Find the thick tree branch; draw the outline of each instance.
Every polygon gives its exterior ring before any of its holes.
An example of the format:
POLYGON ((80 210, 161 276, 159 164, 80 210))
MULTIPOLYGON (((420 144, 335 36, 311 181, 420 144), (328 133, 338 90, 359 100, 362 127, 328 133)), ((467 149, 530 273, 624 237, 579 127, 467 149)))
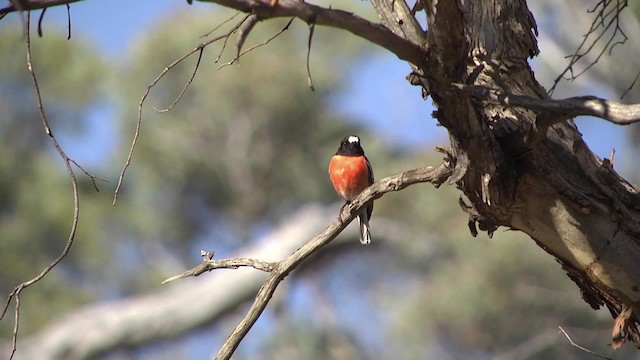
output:
POLYGON ((401 59, 416 65, 423 64, 425 53, 421 46, 395 34, 383 25, 370 22, 354 14, 342 10, 328 9, 297 0, 280 0, 277 5, 272 7, 267 1, 241 0, 200 0, 204 2, 214 2, 226 7, 249 13, 255 14, 261 20, 280 17, 295 17, 309 23, 347 30, 353 34, 389 50, 401 59))
POLYGON ((485 87, 457 84, 455 85, 477 98, 508 106, 524 107, 528 109, 547 112, 563 116, 563 118, 558 120, 548 120, 547 123, 537 124, 549 126, 563 121, 569 118, 583 115, 598 117, 618 125, 629 125, 640 121, 640 104, 623 104, 613 101, 600 98, 593 96, 586 96, 574 97, 563 99, 544 99, 521 95, 509 94, 496 89, 490 89, 485 87))
POLYGON ((550 126, 578 116, 594 116, 618 125, 629 125, 640 121, 640 104, 624 104, 592 96, 582 96, 563 99, 537 98, 529 96, 510 94, 498 89, 460 84, 453 85, 475 98, 487 101, 491 103, 524 108, 538 112, 535 122, 527 135, 524 142, 530 146, 542 138, 550 126))

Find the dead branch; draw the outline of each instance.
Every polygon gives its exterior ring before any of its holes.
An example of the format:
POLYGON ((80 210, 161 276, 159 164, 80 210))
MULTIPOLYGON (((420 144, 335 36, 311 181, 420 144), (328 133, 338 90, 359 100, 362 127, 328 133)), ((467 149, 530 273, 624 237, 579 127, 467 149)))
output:
POLYGON ((77 180, 72 167, 72 163, 77 165, 75 161, 68 157, 64 150, 60 146, 49 125, 44 108, 41 94, 37 78, 32 61, 30 30, 30 12, 26 12, 26 18, 25 41, 26 47, 27 69, 31 76, 33 83, 36 96, 39 114, 46 134, 54 147, 65 164, 72 188, 73 194, 73 211, 71 228, 65 246, 59 256, 55 259, 36 276, 30 280, 17 285, 14 289, 8 296, 4 307, 0 316, 1 321, 4 317, 13 298, 15 300, 14 321, 14 325, 12 337, 12 350, 9 359, 12 359, 17 348, 17 340, 19 327, 20 311, 20 293, 25 289, 41 280, 45 276, 59 263, 66 257, 74 241, 76 233, 80 211, 80 204, 77 180))
MULTIPOLYGON (((216 37, 200 44, 192 50, 171 63, 148 85, 138 104, 138 113, 136 123, 136 127, 130 149, 127 158, 119 176, 117 185, 114 194, 113 205, 116 204, 118 195, 122 185, 126 171, 130 164, 140 132, 142 120, 142 111, 144 103, 152 88, 172 69, 196 52, 202 52, 204 48, 213 43, 222 39, 226 39, 238 30, 243 23, 251 16, 247 15, 224 34, 216 37)), ((188 86, 192 82, 190 80, 180 94, 176 102, 178 101, 188 86)), ((192 76, 193 79, 198 68, 196 67, 192 76)))
POLYGON ((236 43, 236 58, 239 63, 240 54, 243 46, 249 34, 259 20, 256 15, 251 15, 247 21, 240 27, 238 31, 238 35, 236 43))
POLYGON ((310 68, 310 55, 313 36, 315 28, 315 24, 311 23, 310 25, 309 23, 309 28, 308 45, 306 57, 306 65, 308 82, 309 88, 313 91, 315 91, 315 89, 312 78, 310 68))
MULTIPOLYGON (((388 192, 401 190, 413 184, 429 182, 438 187, 448 179, 452 172, 451 164, 447 161, 437 168, 428 167, 411 170, 385 178, 373 184, 348 204, 342 208, 337 218, 322 232, 314 237, 287 258, 269 265, 270 274, 258 292, 253 303, 245 317, 236 327, 222 346, 215 359, 220 360, 228 360, 236 350, 242 340, 265 309, 274 292, 282 280, 301 263, 312 254, 331 242, 357 216, 359 209, 388 192)), ((225 259, 231 263, 235 262, 253 266, 245 259, 225 259)), ((205 263, 189 271, 195 274, 202 268, 208 267, 205 263)))
POLYGON ((551 95, 559 83, 562 79, 573 81, 594 66, 607 51, 610 55, 614 47, 619 44, 623 44, 627 40, 627 36, 622 29, 620 23, 620 13, 627 7, 628 2, 624 0, 600 0, 593 9, 587 11, 595 15, 590 27, 574 54, 570 55, 570 61, 563 71, 557 76, 549 91, 551 95), (599 51, 594 60, 589 63, 585 68, 579 71, 574 71, 574 66, 585 57, 592 52, 595 48, 608 33, 609 35, 604 45, 599 51), (615 40, 620 36, 622 40, 615 40), (566 76, 568 72, 570 75, 566 76))
POLYGON ((572 339, 564 329, 560 326, 558 326, 559 329, 565 336, 569 341, 571 345, 585 352, 600 358, 610 360, 614 360, 610 358, 599 354, 593 351, 574 342, 572 339))
POLYGON ((0 18, 9 13, 17 11, 21 11, 41 9, 45 9, 49 7, 73 3, 81 0, 15 0, 10 2, 9 0, 10 4, 4 7, 0 8, 0 18))
POLYGON ((250 14, 255 14, 262 20, 280 17, 293 17, 298 18, 308 23, 313 23, 317 25, 333 27, 346 30, 357 36, 376 44, 392 52, 401 59, 417 65, 421 64, 424 59, 424 50, 420 45, 419 41, 412 42, 393 32, 383 25, 370 22, 352 13, 341 10, 325 8, 296 0, 280 0, 276 6, 271 6, 268 1, 239 0, 200 0, 204 2, 212 2, 250 14))
MULTIPOLYGON (((241 52, 239 52, 241 45, 236 44, 236 48, 238 52, 236 56, 231 60, 222 64, 218 67, 218 71, 219 70, 225 67, 233 64, 239 61, 240 57, 241 57, 247 53, 256 49, 262 46, 266 45, 272 41, 287 30, 288 30, 290 26, 295 19, 296 18, 291 18, 283 28, 275 34, 269 38, 244 50, 241 52)), ((216 63, 219 60, 220 56, 216 59, 216 63)))
POLYGON ((543 99, 520 95, 509 94, 497 89, 492 89, 480 86, 472 86, 461 84, 453 84, 471 96, 497 104, 519 107, 534 110, 539 112, 534 125, 526 136, 526 143, 530 145, 534 143, 542 137, 550 126, 578 116, 594 116, 618 125, 629 125, 640 121, 640 104, 624 104, 592 96, 584 96, 561 99, 543 99))
POLYGON ((272 272, 278 263, 273 262, 268 262, 257 259, 247 258, 238 258, 215 260, 206 257, 202 264, 192 269, 186 271, 181 274, 174 276, 162 281, 162 285, 179 279, 188 277, 201 275, 202 273, 216 269, 224 268, 229 269, 236 269, 240 267, 251 267, 266 272, 272 272))

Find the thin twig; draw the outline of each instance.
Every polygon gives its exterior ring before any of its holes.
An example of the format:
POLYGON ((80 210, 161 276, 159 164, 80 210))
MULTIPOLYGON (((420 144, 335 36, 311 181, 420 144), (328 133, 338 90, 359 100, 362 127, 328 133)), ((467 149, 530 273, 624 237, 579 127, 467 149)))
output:
POLYGON ((240 53, 239 55, 232 60, 226 63, 221 64, 218 68, 218 70, 222 69, 224 67, 231 65, 237 61, 238 61, 240 57, 249 52, 255 49, 265 45, 269 43, 288 29, 295 18, 291 18, 287 24, 278 32, 270 38, 260 43, 248 48, 240 53))
POLYGON ((159 109, 154 106, 153 107, 154 110, 161 113, 169 111, 177 104, 193 81, 199 68, 200 63, 203 55, 204 49, 204 47, 200 47, 199 54, 195 67, 189 80, 184 86, 183 88, 172 104, 168 107, 164 109, 159 109))
POLYGON ((30 11, 26 12, 26 30, 25 39, 26 47, 27 67, 32 79, 36 96, 39 113, 46 135, 48 135, 50 141, 64 162, 68 173, 73 193, 73 212, 71 228, 64 248, 57 258, 55 259, 36 276, 30 280, 17 285, 8 297, 4 308, 0 316, 0 321, 5 315, 12 299, 15 299, 15 321, 12 339, 13 346, 10 358, 12 358, 16 350, 19 322, 20 303, 19 298, 21 291, 41 280, 46 275, 59 263, 66 257, 74 241, 76 233, 80 211, 80 204, 78 186, 76 177, 72 167, 72 159, 70 159, 61 147, 52 132, 45 113, 41 94, 32 61, 30 30, 30 11))
POLYGON ((620 14, 628 5, 627 1, 613 0, 600 0, 593 9, 588 10, 589 13, 595 13, 594 19, 587 33, 583 36, 583 40, 572 55, 568 56, 570 59, 568 64, 562 72, 557 76, 548 92, 551 95, 561 80, 563 79, 571 81, 576 79, 598 63, 601 57, 608 52, 609 56, 616 45, 625 43, 628 38, 621 27, 619 18, 620 14), (597 55, 595 59, 588 64, 585 68, 575 74, 574 70, 574 66, 587 55, 591 53, 596 46, 613 26, 613 32, 597 55), (616 5, 612 8, 608 7, 614 1, 616 5), (622 36, 621 40, 615 41, 618 36, 622 36), (600 32, 597 34, 598 28, 600 32), (571 74, 567 77, 567 73, 571 74))
POLYGON ((627 89, 626 89, 620 97, 620 99, 623 99, 627 94, 630 91, 634 88, 636 83, 640 77, 640 70, 636 75, 634 79, 627 89))
POLYGON ((308 46, 306 59, 306 63, 308 82, 309 86, 312 91, 315 91, 311 74, 310 67, 310 54, 312 41, 315 27, 315 23, 312 23, 309 25, 310 29, 309 28, 308 46))
POLYGON ((43 35, 42 26, 42 22, 47 8, 43 8, 39 17, 38 21, 37 32, 39 37, 42 37, 43 35))
POLYGON ((232 20, 240 14, 242 13, 241 11, 237 11, 236 13, 219 24, 214 27, 213 29, 206 33, 200 36, 203 38, 207 37, 230 21, 232 20))
POLYGON ((574 342, 572 339, 564 329, 560 326, 558 326, 559 329, 565 336, 569 341, 571 345, 583 351, 600 358, 609 360, 613 360, 614 359, 599 354, 574 342))
POLYGON ((127 168, 130 166, 133 153, 139 137, 142 120, 142 111, 144 103, 151 90, 170 70, 195 53, 202 50, 207 46, 221 39, 228 37, 236 31, 249 16, 247 15, 225 34, 216 37, 198 45, 198 46, 171 63, 148 85, 138 104, 138 111, 135 130, 131 146, 124 165, 119 176, 117 185, 114 194, 112 205, 115 205, 122 185, 127 168))
POLYGON ((66 6, 68 21, 68 33, 67 40, 70 40, 71 38, 71 23, 70 10, 70 6, 67 2, 66 6))
POLYGON ((86 170, 74 160, 70 159, 71 162, 87 176, 90 178, 95 189, 98 193, 100 191, 97 185, 96 180, 101 180, 101 181, 109 183, 109 180, 102 178, 98 176, 94 175, 86 170))

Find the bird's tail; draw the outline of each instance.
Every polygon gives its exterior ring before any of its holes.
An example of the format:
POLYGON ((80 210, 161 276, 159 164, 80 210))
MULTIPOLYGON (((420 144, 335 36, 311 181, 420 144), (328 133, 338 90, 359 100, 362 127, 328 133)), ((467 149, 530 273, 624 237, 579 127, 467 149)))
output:
POLYGON ((361 243, 366 245, 371 243, 371 238, 369 222, 367 211, 365 209, 358 217, 359 229, 359 239, 361 243))

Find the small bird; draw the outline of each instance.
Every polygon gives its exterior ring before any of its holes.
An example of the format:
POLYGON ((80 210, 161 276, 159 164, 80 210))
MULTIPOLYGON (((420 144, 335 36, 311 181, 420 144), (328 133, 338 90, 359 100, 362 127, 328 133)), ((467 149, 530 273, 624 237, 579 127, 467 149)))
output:
MULTIPOLYGON (((349 203, 354 198, 374 182, 374 175, 369 161, 366 157, 360 143, 360 137, 352 135, 346 137, 341 141, 340 146, 337 151, 332 157, 329 164, 329 173, 330 179, 337 194, 349 203)), ((367 207, 363 208, 358 216, 359 230, 359 239, 362 244, 370 244, 371 238, 369 223, 373 208, 373 203, 370 203, 367 207)))

